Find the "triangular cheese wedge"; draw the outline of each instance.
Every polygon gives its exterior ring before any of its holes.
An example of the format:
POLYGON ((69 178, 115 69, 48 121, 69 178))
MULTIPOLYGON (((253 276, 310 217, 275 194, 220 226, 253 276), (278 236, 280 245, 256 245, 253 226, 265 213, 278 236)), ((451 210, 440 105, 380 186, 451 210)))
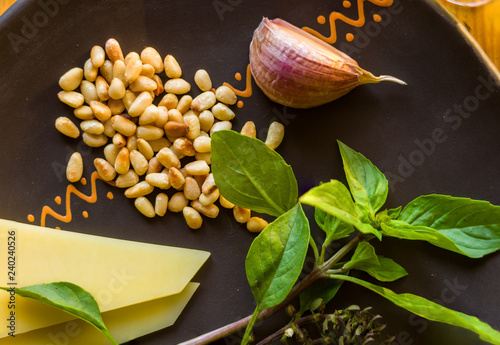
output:
MULTIPOLYGON (((176 320, 198 287, 199 283, 189 283, 181 293, 174 295, 102 313, 104 323, 117 342, 121 344, 172 325, 176 320)), ((67 322, 17 335, 0 339, 0 345, 110 345, 109 340, 101 333, 91 325, 81 319, 76 319, 67 322)))
MULTIPOLYGON (((2 269, 0 285, 5 286, 9 283, 16 283, 18 287, 58 281, 67 281, 79 285, 93 295, 103 312, 175 294, 181 292, 210 255, 208 252, 121 240, 114 239, 40 227, 0 219, 0 262, 7 264, 10 253, 15 256, 14 274, 8 275, 7 270, 2 269), (13 243, 15 253, 8 251, 8 242, 13 243), (10 276, 14 277, 15 281, 7 281, 10 276)), ((15 306, 17 334, 71 320, 75 317, 34 300, 16 297, 15 306)), ((0 315, 7 315, 7 307, 10 296, 6 291, 0 291, 0 315)), ((9 329, 3 326, 0 330, 0 338, 8 334, 9 329)))

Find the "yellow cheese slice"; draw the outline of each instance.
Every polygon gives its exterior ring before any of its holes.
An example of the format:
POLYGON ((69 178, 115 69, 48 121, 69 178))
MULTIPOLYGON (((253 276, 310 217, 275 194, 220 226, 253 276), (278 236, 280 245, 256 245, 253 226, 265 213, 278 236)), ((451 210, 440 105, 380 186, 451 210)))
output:
MULTIPOLYGON (((4 263, 0 270, 0 286, 14 283, 19 287, 58 281, 67 281, 79 285, 93 295, 103 312, 175 294, 181 292, 210 255, 208 252, 114 239, 40 227, 0 219, 0 262, 4 263), (11 253, 16 257, 13 270, 6 267, 11 253), (15 253, 9 252, 9 242, 15 246, 15 253), (15 281, 9 280, 14 275, 15 281)), ((15 303, 16 329, 17 334, 71 320, 75 317, 64 312, 30 299, 17 297, 15 303)), ((7 315, 10 295, 5 291, 0 291, 0 315, 7 315)), ((0 338, 8 334, 10 330, 6 327, 0 327, 0 338)))
MULTIPOLYGON (((181 293, 174 295, 102 313, 103 321, 116 341, 121 344, 172 325, 176 320, 199 285, 198 283, 189 283, 181 293)), ((93 326, 82 320, 76 319, 67 322, 17 335, 13 337, 9 336, 0 340, 0 345, 110 345, 109 340, 93 326)))

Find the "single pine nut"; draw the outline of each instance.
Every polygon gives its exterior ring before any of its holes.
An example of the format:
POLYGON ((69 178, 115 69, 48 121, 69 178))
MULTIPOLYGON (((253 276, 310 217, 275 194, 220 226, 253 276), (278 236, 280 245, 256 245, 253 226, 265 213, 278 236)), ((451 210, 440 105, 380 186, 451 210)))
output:
POLYGON ((201 216, 198 211, 191 207, 187 206, 183 208, 183 214, 186 222, 188 226, 192 229, 198 229, 202 226, 203 222, 203 220, 201 216))
POLYGON ((180 66, 176 60, 172 55, 167 55, 164 60, 164 67, 166 75, 170 78, 177 78, 181 77, 182 73, 181 67, 180 66))
POLYGON ((90 58, 84 63, 83 74, 86 80, 90 82, 94 82, 96 80, 99 70, 97 67, 93 66, 91 59, 90 58))
POLYGON ((106 53, 111 61, 113 63, 118 60, 124 61, 124 57, 120 45, 116 39, 112 38, 111 38, 106 41, 105 45, 105 49, 106 53))
POLYGON ((262 231, 266 226, 267 228, 268 223, 267 221, 259 217, 252 217, 248 220, 247 225, 247 229, 251 232, 257 233, 262 231))
POLYGON ((277 122, 273 122, 270 126, 267 135, 265 143, 267 146, 274 150, 275 149, 279 146, 282 141, 284 137, 284 127, 281 123, 277 122))
POLYGON ((95 117, 101 121, 104 122, 111 118, 111 109, 105 104, 98 101, 92 101, 89 103, 95 117))
POLYGON ((63 90, 68 91, 72 91, 76 89, 81 83, 83 79, 83 69, 76 67, 71 69, 61 76, 59 80, 59 85, 63 90))
POLYGON ((127 138, 123 135, 120 133, 115 133, 112 138, 112 143, 121 148, 126 146, 127 140, 127 138))
POLYGON ((96 45, 92 47, 90 54, 90 58, 93 66, 97 68, 101 67, 104 63, 105 59, 105 53, 104 49, 100 46, 96 45))
POLYGON ((212 112, 208 110, 204 110, 206 111, 201 112, 199 116, 200 127, 202 131, 209 132, 212 127, 214 123, 214 116, 212 112))
POLYGON ((184 94, 190 91, 191 87, 191 86, 188 82, 181 78, 175 78, 173 79, 169 79, 164 85, 164 90, 167 92, 177 94, 177 95, 184 94))
POLYGON ((141 75, 136 78, 136 80, 129 85, 130 90, 134 92, 151 91, 156 91, 157 87, 157 86, 156 82, 152 79, 148 77, 141 75))
POLYGON ((71 156, 68 162, 66 170, 66 176, 69 182, 73 183, 79 181, 81 178, 83 174, 83 160, 81 154, 78 152, 74 152, 71 156))
POLYGON ((110 98, 109 93, 109 86, 105 79, 101 76, 97 76, 97 78, 95 82, 97 95, 100 101, 106 101, 110 98))
POLYGON ((136 117, 142 114, 145 109, 152 104, 153 100, 151 93, 144 91, 135 99, 128 110, 129 115, 133 117, 136 117))
POLYGON ((181 122, 173 121, 169 121, 165 124, 164 128, 165 134, 169 137, 174 138, 183 137, 187 135, 189 131, 189 128, 187 124, 181 122))
MULTIPOLYGON (((158 108, 156 105, 152 104, 153 105, 148 106, 140 116, 138 121, 139 125, 146 125, 151 124, 155 122, 158 116, 159 112, 158 108)), ((160 128, 162 127, 164 126, 160 126, 160 128)))
POLYGON ((186 113, 190 108, 193 98, 189 95, 185 95, 183 96, 182 96, 178 103, 176 109, 182 114, 186 113))
POLYGON ((142 61, 137 58, 131 58, 126 65, 124 78, 125 76, 125 81, 130 84, 134 82, 139 76, 142 70, 142 61))
POLYGON ((111 126, 118 132, 124 135, 125 136, 131 136, 135 134, 137 129, 137 127, 135 123, 134 123, 130 120, 120 115, 114 115, 111 119, 111 126))
POLYGON ((103 133, 104 131, 104 126, 100 121, 94 120, 85 120, 80 123, 80 127, 83 131, 88 133, 90 134, 94 134, 98 135, 103 133))
POLYGON ((228 121, 232 120, 235 116, 235 114, 229 107, 222 103, 217 103, 217 104, 213 106, 211 110, 215 118, 222 121, 228 121))
POLYGON ((237 102, 237 98, 236 95, 232 89, 227 86, 224 86, 226 85, 218 87, 215 94, 217 99, 217 100, 221 102, 226 104, 233 105, 237 102))
POLYGON ((161 100, 158 105, 159 106, 164 106, 168 109, 175 109, 177 106, 179 101, 177 96, 175 94, 171 93, 167 93, 161 100))
POLYGON ((116 172, 114 168, 109 162, 104 159, 100 158, 96 158, 95 160, 94 158, 94 165, 98 173, 100 178, 105 181, 110 181, 114 179, 116 175, 116 172))
POLYGON ((200 69, 196 71, 194 78, 194 80, 197 86, 203 91, 210 91, 212 88, 212 83, 209 75, 206 70, 202 69, 200 69))
POLYGON ((106 159, 112 166, 114 166, 116 158, 120 150, 120 148, 112 143, 105 146, 103 152, 106 159))
POLYGON ((152 173, 147 175, 145 179, 147 182, 155 187, 162 189, 169 189, 171 186, 169 175, 164 173, 152 173))
POLYGON ((211 194, 217 187, 215 183, 214 177, 212 173, 210 173, 205 180, 202 186, 202 193, 206 195, 211 194))
POLYGON ((76 117, 81 120, 89 120, 94 119, 94 115, 92 109, 87 105, 82 105, 81 107, 75 108, 73 112, 75 116, 76 117))
POLYGON ((189 176, 185 178, 184 188, 183 186, 184 193, 187 199, 190 200, 196 200, 200 197, 201 192, 200 188, 196 180, 192 177, 189 176))
POLYGON ((140 152, 136 150, 132 150, 129 155, 130 159, 130 163, 131 163, 134 170, 139 176, 143 175, 147 172, 148 168, 148 162, 146 158, 140 152))
POLYGON ((88 146, 93 147, 99 147, 104 146, 108 142, 108 138, 107 136, 103 134, 97 135, 91 134, 84 132, 82 135, 83 140, 88 146))
POLYGON ((126 65, 132 60, 134 59, 136 60, 140 60, 140 55, 136 52, 132 51, 134 52, 129 52, 125 57, 124 61, 126 65))
POLYGON ((138 126, 137 129, 137 134, 138 138, 142 138, 146 140, 155 140, 159 139, 163 137, 164 133, 163 129, 157 127, 152 125, 146 125, 142 126, 138 126))
POLYGON ((175 189, 180 190, 183 186, 185 182, 185 178, 183 174, 180 171, 180 170, 172 166, 169 170, 169 178, 171 186, 175 189))
POLYGON ((210 172, 210 168, 207 163, 203 160, 198 160, 189 163, 184 166, 185 170, 188 174, 193 175, 204 175, 209 173, 210 172))
POLYGON ((216 101, 217 101, 216 97, 214 93, 210 91, 207 91, 202 93, 194 98, 191 104, 191 108, 196 111, 201 112, 210 108, 215 105, 216 101))
POLYGON ((233 214, 236 221, 240 223, 247 223, 249 220, 251 215, 251 211, 248 209, 237 206, 234 206, 233 209, 233 214))
POLYGON ((83 95, 80 93, 73 91, 61 91, 58 93, 58 97, 60 101, 70 106, 70 107, 77 108, 81 107, 84 103, 85 99, 83 95))
POLYGON ((184 209, 183 208, 187 206, 189 202, 187 198, 185 196, 183 192, 178 192, 174 194, 173 194, 170 199, 168 203, 168 210, 172 212, 180 212, 184 209))
POLYGON ((137 141, 137 146, 140 153, 148 160, 152 159, 154 155, 154 151, 149 143, 145 140, 141 138, 138 138, 137 141))
POLYGON ((210 165, 211 163, 211 153, 209 152, 202 153, 198 152, 195 155, 195 159, 198 160, 202 160, 206 162, 206 163, 210 165))
POLYGON ((240 133, 247 136, 254 138, 256 138, 256 127, 253 121, 247 121, 242 128, 240 133))
POLYGON ((160 162, 163 166, 169 169, 173 167, 180 169, 181 166, 180 161, 177 155, 169 148, 162 148, 157 154, 156 156, 160 162))
POLYGON ((184 121, 188 126, 188 132, 186 135, 187 138, 193 140, 197 138, 200 134, 200 130, 201 131, 199 118, 195 115, 187 115, 184 121))
POLYGON ((152 79, 155 74, 155 70, 153 66, 149 64, 144 64, 142 65, 141 74, 139 75, 152 79))
POLYGON ((105 60, 104 64, 99 68, 99 70, 100 74, 104 77, 106 81, 110 84, 113 78, 113 63, 109 60, 105 60))
POLYGON ((156 90, 154 90, 155 95, 158 96, 164 92, 164 89, 163 82, 159 76, 158 75, 154 75, 152 78, 156 83, 157 87, 156 90))
POLYGON ((154 191, 154 187, 151 185, 146 181, 142 181, 124 191, 124 195, 128 198, 136 198, 138 197, 147 195, 154 191))
POLYGON ((146 173, 146 175, 148 175, 152 173, 158 173, 164 168, 162 164, 160 163, 159 159, 155 156, 149 160, 148 165, 148 169, 146 173))
POLYGON ((221 195, 220 194, 219 201, 221 206, 225 208, 232 209, 235 205, 229 201, 221 195))
POLYGON ((171 142, 167 139, 168 138, 162 137, 160 139, 148 141, 150 145, 154 152, 159 152, 162 148, 167 147, 167 148, 172 146, 171 142))
POLYGON ((65 117, 60 117, 56 119, 55 124, 56 129, 63 134, 69 137, 74 138, 78 138, 80 134, 80 132, 78 128, 69 118, 65 117))
POLYGON ((86 80, 83 80, 80 86, 80 89, 81 93, 84 97, 86 103, 89 104, 93 101, 97 101, 99 100, 96 89, 95 84, 86 80))
POLYGON ((215 204, 211 204, 206 206, 200 203, 199 200, 193 200, 191 203, 191 207, 192 207, 200 213, 207 217, 211 218, 215 218, 217 217, 219 213, 219 209, 215 204))
POLYGON ((197 153, 196 152, 191 141, 185 137, 178 137, 173 143, 173 145, 176 151, 186 156, 193 156, 197 153))
POLYGON ((164 70, 164 65, 161 57, 157 50, 151 47, 148 47, 144 48, 140 55, 140 57, 143 63, 152 65, 154 68, 156 73, 160 73, 164 70))
POLYGON ((116 133, 115 129, 111 126, 111 118, 110 118, 103 124, 104 128, 103 134, 107 136, 108 137, 113 137, 116 133))
POLYGON ((183 115, 182 114, 179 110, 175 109, 171 109, 169 110, 168 111, 168 121, 170 121, 184 123, 183 115))
POLYGON ((163 128, 168 121, 168 111, 166 107, 164 106, 158 106, 158 113, 154 124, 155 124, 156 127, 163 128))
POLYGON ((126 67, 124 62, 121 60, 116 60, 113 65, 113 78, 116 78, 122 81, 126 87, 127 83, 125 77, 125 71, 126 67))
POLYGON ((230 130, 232 127, 232 123, 229 121, 220 121, 216 123, 214 123, 214 124, 210 130, 210 135, 211 135, 215 132, 221 130, 230 130))
POLYGON ((116 178, 115 183, 116 187, 121 188, 127 188, 131 187, 135 185, 139 182, 139 177, 135 171, 131 169, 126 173, 121 175, 120 175, 116 178))
POLYGON ((155 213, 159 216, 163 217, 166 214, 168 206, 168 195, 164 193, 158 193, 155 199, 155 213))
POLYGON ((138 139, 136 135, 135 134, 131 136, 130 135, 127 139, 127 143, 126 146, 129 151, 137 150, 138 149, 137 144, 137 139, 138 139))
POLYGON ((128 112, 133 103, 136 99, 137 98, 135 94, 131 91, 126 89, 125 94, 122 100, 123 103, 128 112))
POLYGON ((125 97, 126 90, 125 86, 122 81, 118 78, 113 78, 110 87, 109 85, 108 93, 109 97, 115 100, 117 100, 121 99, 125 97))
POLYGON ((209 137, 204 136, 200 136, 193 141, 193 146, 196 151, 201 153, 210 152, 211 152, 211 138, 209 137))
POLYGON ((125 106, 122 99, 118 99, 116 100, 112 98, 110 99, 109 99, 107 104, 110 109, 112 113, 112 115, 118 115, 124 112, 125 110, 125 106))
POLYGON ((199 198, 200 203, 205 206, 212 204, 219 198, 220 194, 218 189, 215 189, 213 192, 207 195, 202 193, 199 198))
POLYGON ((115 171, 119 174, 124 174, 129 171, 130 167, 130 155, 129 151, 126 147, 122 147, 119 152, 116 158, 114 168, 115 166, 115 171))
POLYGON ((143 197, 139 197, 135 199, 134 204, 137 209, 145 216, 151 218, 155 217, 155 210, 153 206, 149 200, 147 198, 143 197))

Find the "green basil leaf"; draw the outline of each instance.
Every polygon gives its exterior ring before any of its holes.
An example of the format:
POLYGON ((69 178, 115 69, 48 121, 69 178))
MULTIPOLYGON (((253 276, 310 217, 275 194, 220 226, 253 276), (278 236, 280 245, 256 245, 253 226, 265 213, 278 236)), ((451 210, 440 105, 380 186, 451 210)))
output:
MULTIPOLYGON (((103 333, 113 344, 117 344, 107 329, 102 319, 98 304, 90 293, 77 285, 67 282, 55 282, 53 283, 33 285, 21 288, 15 288, 15 293, 20 296, 33 299, 57 308, 77 317, 91 324, 103 333)), ((10 288, 0 287, 0 288, 9 292, 10 288)))
POLYGON ((250 247, 245 263, 247 278, 255 299, 260 310, 277 305, 283 301, 295 283, 301 272, 308 248, 310 235, 309 224, 300 204, 296 204, 296 206, 273 221, 257 236, 250 247))
POLYGON ((478 258, 496 251, 500 249, 500 207, 492 205, 488 202, 442 195, 427 195, 416 198, 405 207, 398 218, 398 222, 388 222, 391 227, 389 236, 425 240, 437 246, 474 258, 478 258))
POLYGON ((271 149, 261 141, 232 131, 225 130, 216 132, 212 136, 212 149, 211 153, 212 169, 215 181, 222 195, 231 202, 241 207, 248 208, 256 212, 279 216, 295 206, 298 196, 297 182, 291 168, 278 153, 271 149))
POLYGON ((325 183, 313 188, 300 197, 299 201, 302 203, 311 205, 318 208, 331 215, 336 217, 345 222, 352 225, 360 231, 366 234, 370 233, 375 235, 381 240, 381 235, 379 231, 371 226, 370 224, 362 222, 356 209, 356 207, 348 190, 339 180, 332 180, 329 182, 325 183))
POLYGON ((373 277, 380 281, 384 281, 389 282, 394 281, 408 275, 408 272, 401 266, 395 262, 391 259, 383 257, 384 256, 379 255, 378 258, 380 265, 366 269, 365 271, 373 277))
POLYGON ((369 160, 360 153, 355 151, 338 140, 338 143, 344 166, 346 177, 353 197, 356 202, 365 209, 373 216, 384 204, 387 198, 388 190, 388 181, 383 173, 369 160))
POLYGON ((340 275, 330 275, 331 278, 349 281, 357 284, 369 289, 394 303, 398 306, 403 308, 415 314, 430 320, 449 324, 467 329, 476 333, 481 339, 490 343, 500 345, 500 332, 494 329, 486 323, 483 322, 476 317, 452 310, 419 296, 407 293, 398 294, 386 288, 372 284, 363 280, 348 276, 340 275))
POLYGON ((315 218, 316 222, 321 229, 326 233, 326 238, 325 242, 330 243, 335 240, 347 237, 355 230, 350 224, 343 222, 338 218, 328 214, 319 208, 315 208, 315 218))
POLYGON ((357 246, 354 253, 351 258, 348 262, 344 264, 343 269, 352 269, 367 270, 376 266, 379 266, 380 264, 378 257, 375 253, 375 248, 367 242, 360 242, 357 246))
POLYGON ((300 294, 299 298, 300 306, 299 314, 301 315, 310 309, 312 303, 319 298, 326 304, 335 296, 344 281, 333 279, 320 279, 315 282, 300 294))

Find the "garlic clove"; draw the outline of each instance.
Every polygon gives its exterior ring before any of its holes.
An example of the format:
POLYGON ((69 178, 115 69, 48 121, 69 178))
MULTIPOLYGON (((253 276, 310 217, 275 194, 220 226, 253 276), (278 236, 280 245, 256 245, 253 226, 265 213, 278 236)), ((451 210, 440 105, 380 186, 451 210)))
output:
POLYGON ((271 100, 283 105, 296 108, 308 108, 321 105, 332 101, 344 95, 359 85, 369 83, 377 83, 381 81, 390 81, 405 84, 402 80, 389 76, 383 76, 377 77, 361 68, 354 59, 301 29, 279 18, 271 20, 264 17, 259 26, 255 31, 250 46, 250 66, 252 75, 256 83, 271 100))

